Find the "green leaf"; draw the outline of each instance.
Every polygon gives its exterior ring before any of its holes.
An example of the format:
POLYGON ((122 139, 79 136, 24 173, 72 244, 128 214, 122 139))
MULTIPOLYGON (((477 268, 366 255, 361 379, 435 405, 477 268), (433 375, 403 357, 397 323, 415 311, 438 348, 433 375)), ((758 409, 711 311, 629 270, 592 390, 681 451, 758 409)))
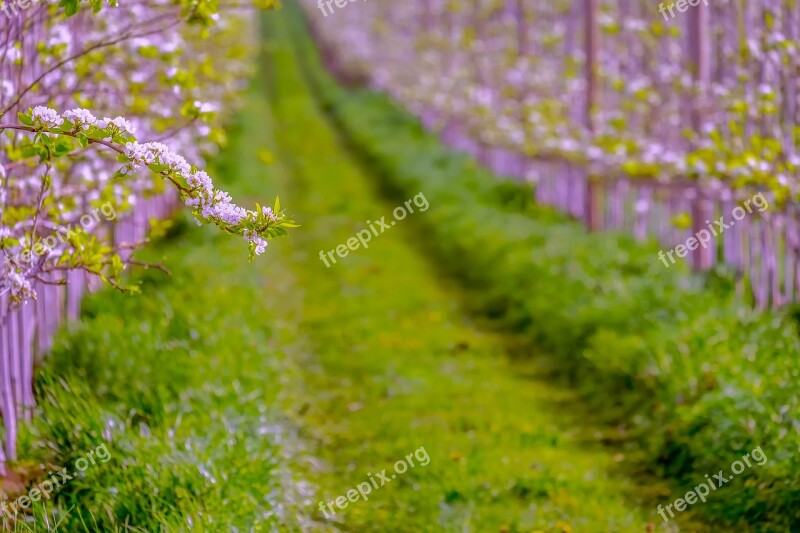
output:
POLYGON ((77 13, 79 1, 77 0, 60 0, 59 5, 65 8, 65 13, 68 17, 73 15, 77 13))
POLYGON ((54 150, 54 154, 56 157, 60 157, 65 155, 71 152, 71 148, 67 145, 59 143, 55 148, 54 150))
POLYGON ((110 136, 110 135, 106 130, 98 129, 96 130, 91 132, 87 135, 89 139, 94 140, 102 140, 110 136))
POLYGON ((151 45, 147 46, 142 46, 138 47, 137 51, 140 56, 147 59, 155 59, 159 57, 160 51, 158 47, 151 45))
POLYGON ((32 126, 34 122, 33 121, 30 114, 19 112, 18 114, 18 118, 24 125, 28 126, 32 126))

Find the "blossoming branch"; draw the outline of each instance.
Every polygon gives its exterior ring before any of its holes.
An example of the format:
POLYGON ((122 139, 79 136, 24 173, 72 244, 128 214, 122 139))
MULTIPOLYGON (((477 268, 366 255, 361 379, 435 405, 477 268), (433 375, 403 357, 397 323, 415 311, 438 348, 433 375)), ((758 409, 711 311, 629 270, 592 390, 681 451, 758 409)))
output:
MULTIPOLYGON (((273 208, 256 204, 256 210, 249 210, 235 204, 228 193, 217 188, 207 173, 188 163, 185 158, 169 149, 165 144, 158 142, 139 143, 134 136, 134 126, 123 117, 97 119, 90 111, 80 108, 68 110, 61 115, 55 110, 41 105, 27 112, 17 114, 21 124, 0 124, 0 133, 6 129, 34 133, 34 142, 29 151, 38 154, 42 160, 50 162, 54 159, 95 144, 101 145, 119 153, 117 160, 122 165, 113 178, 121 179, 146 168, 170 183, 179 193, 182 200, 190 208, 199 224, 210 223, 231 234, 241 236, 248 245, 251 259, 265 251, 269 239, 286 234, 285 228, 297 227, 280 209, 278 198, 273 208)), ((29 279, 49 270, 47 266, 37 264, 21 272, 19 265, 10 275, 11 284, 8 290, 13 301, 23 301, 34 296, 29 279)), ((87 271, 108 279, 102 271, 109 264, 117 268, 111 272, 110 280, 118 277, 122 269, 119 256, 112 254, 109 262, 90 265, 76 264, 72 267, 85 266, 87 271)), ((6 250, 20 244, 20 240, 1 235, 0 249, 6 250)), ((49 186, 44 180, 41 197, 47 192, 49 186)))

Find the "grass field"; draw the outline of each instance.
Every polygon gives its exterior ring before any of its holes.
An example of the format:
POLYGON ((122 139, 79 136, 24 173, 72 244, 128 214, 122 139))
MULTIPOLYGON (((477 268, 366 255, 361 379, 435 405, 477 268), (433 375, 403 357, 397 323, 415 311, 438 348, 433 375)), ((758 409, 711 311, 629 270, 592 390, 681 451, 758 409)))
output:
POLYGON ((56 501, 36 509, 36 520, 21 530, 108 531, 496 531, 500 532, 645 531, 660 521, 654 507, 671 493, 662 483, 631 469, 622 450, 604 445, 611 428, 594 423, 575 392, 553 376, 552 361, 524 337, 496 332, 470 311, 479 295, 459 284, 435 263, 422 219, 451 206, 429 204, 328 268, 319 258, 383 216, 390 221, 397 202, 383 195, 379 178, 350 151, 307 84, 283 14, 265 16, 265 51, 261 70, 231 131, 231 146, 217 159, 215 172, 236 197, 271 198, 277 193, 302 226, 287 239, 274 241, 266 255, 250 265, 240 243, 205 230, 179 216, 170 235, 145 252, 150 259, 163 261, 174 273, 169 279, 158 271, 141 274, 142 295, 131 297, 106 291, 86 299, 81 324, 61 335, 37 383, 42 411, 23 446, 32 463, 66 466, 107 440, 111 460, 93 466, 61 488, 56 501), (412 453, 416 465, 357 501, 346 499, 347 493, 385 469, 389 475, 412 453), (322 512, 319 505, 345 499, 347 508, 322 512))

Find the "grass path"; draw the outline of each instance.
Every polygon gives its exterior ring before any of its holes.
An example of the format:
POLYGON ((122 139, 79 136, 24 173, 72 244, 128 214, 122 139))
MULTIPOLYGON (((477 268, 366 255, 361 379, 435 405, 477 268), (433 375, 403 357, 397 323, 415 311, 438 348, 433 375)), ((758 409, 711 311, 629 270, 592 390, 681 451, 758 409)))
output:
POLYGON ((613 473, 622 457, 587 441, 584 421, 559 411, 558 405, 575 403, 571 392, 546 381, 546 369, 511 359, 513 340, 485 332, 463 312, 466 295, 441 278, 418 244, 425 239, 413 221, 428 214, 419 211, 328 268, 318 259, 319 251, 330 251, 382 216, 389 221, 396 204, 388 203, 376 192, 376 182, 352 159, 305 84, 286 27, 273 18, 267 23, 269 71, 282 74, 271 78, 271 96, 279 158, 290 174, 288 201, 301 216, 303 229, 281 246, 292 251, 279 259, 282 271, 292 271, 297 285, 292 303, 298 326, 294 333, 307 338, 288 353, 304 371, 297 421, 313 440, 324 465, 311 474, 319 479, 319 499, 329 503, 324 514, 317 510, 316 520, 351 531, 645 531, 648 522, 659 519, 652 510, 642 510, 630 498, 637 488, 613 473), (384 467, 392 474, 394 463, 423 447, 431 460, 427 466, 418 466, 332 516, 330 503, 384 467))

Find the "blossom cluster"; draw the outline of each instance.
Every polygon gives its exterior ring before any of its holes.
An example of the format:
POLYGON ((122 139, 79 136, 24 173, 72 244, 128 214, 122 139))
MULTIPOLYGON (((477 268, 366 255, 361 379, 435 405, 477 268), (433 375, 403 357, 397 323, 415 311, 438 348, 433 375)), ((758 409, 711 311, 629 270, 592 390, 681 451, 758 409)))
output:
MULTIPOLYGON (((251 224, 258 224, 259 213, 234 204, 230 195, 226 192, 216 188, 208 174, 204 171, 192 168, 182 156, 171 151, 163 143, 154 142, 142 144, 135 142, 127 142, 124 155, 130 160, 123 169, 123 174, 136 171, 144 167, 154 165, 158 168, 163 167, 176 176, 183 179, 187 185, 185 192, 185 205, 193 209, 198 222, 212 222, 234 232, 245 222, 251 224)), ((267 242, 257 230, 243 227, 242 232, 245 241, 249 243, 254 254, 261 255, 265 250, 267 242)), ((271 208, 263 207, 261 215, 272 225, 282 222, 287 225, 285 218, 274 214, 271 208)))
POLYGON ((63 124, 64 120, 55 110, 41 106, 36 106, 32 112, 32 117, 34 121, 44 127, 51 128, 57 128, 63 124))
MULTIPOLYGON (((118 171, 122 175, 132 175, 146 168, 171 179, 178 189, 186 205, 192 208, 199 223, 214 223, 230 233, 241 233, 255 255, 262 255, 268 243, 264 237, 268 228, 278 226, 291 227, 291 223, 284 216, 272 213, 271 209, 264 207, 261 213, 243 208, 233 203, 230 194, 215 187, 212 180, 206 172, 190 165, 185 158, 160 142, 140 143, 132 138, 126 142, 123 152, 125 165, 118 171), (259 224, 259 218, 264 218, 266 224, 259 224)), ((129 136, 135 131, 131 123, 123 117, 97 119, 87 109, 77 108, 66 111, 62 116, 56 110, 38 105, 31 112, 31 120, 45 132, 71 136, 84 132, 109 142, 129 136)))
POLYGON ((199 222, 212 224, 243 239, 252 257, 263 253, 268 239, 284 234, 291 223, 277 208, 271 218, 258 205, 255 210, 237 206, 226 192, 217 188, 202 167, 204 158, 226 142, 222 121, 235 104, 250 72, 254 41, 252 6, 229 7, 223 15, 190 7, 190 0, 155 0, 149 3, 120 6, 108 17, 104 6, 98 15, 75 2, 76 11, 39 7, 15 14, 20 19, 0 35, 0 297, 7 295, 13 305, 35 298, 43 283, 63 283, 65 270, 80 270, 118 285, 131 252, 145 241, 118 241, 112 228, 90 235, 80 232, 23 267, 9 260, 49 236, 72 226, 80 217, 103 203, 112 203, 123 222, 149 197, 167 194, 189 207, 199 222))
POLYGON ((32 118, 35 124, 50 129, 59 127, 63 124, 65 119, 70 121, 75 127, 75 132, 88 130, 91 126, 95 126, 99 129, 105 129, 113 126, 119 132, 133 134, 135 129, 131 122, 123 117, 119 116, 115 118, 104 117, 103 119, 97 119, 89 110, 80 108, 72 109, 65 112, 62 117, 56 110, 43 106, 35 106, 31 112, 32 118))

